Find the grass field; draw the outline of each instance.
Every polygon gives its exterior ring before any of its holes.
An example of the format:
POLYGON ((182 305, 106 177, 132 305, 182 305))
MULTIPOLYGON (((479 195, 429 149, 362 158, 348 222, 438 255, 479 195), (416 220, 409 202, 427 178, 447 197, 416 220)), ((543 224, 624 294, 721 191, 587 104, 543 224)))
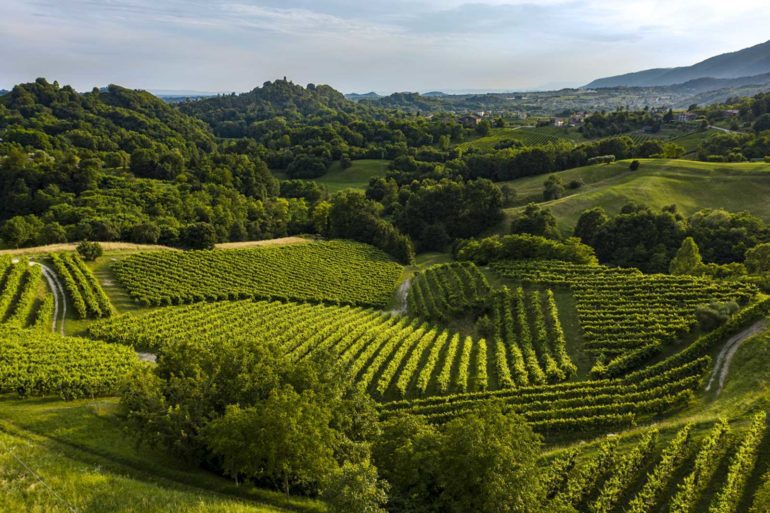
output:
POLYGON ((501 142, 507 140, 514 140, 519 141, 527 145, 539 145, 560 140, 569 140, 575 142, 586 141, 580 133, 573 131, 567 131, 554 127, 511 127, 509 128, 493 128, 488 136, 476 138, 458 145, 459 148, 465 150, 472 148, 483 150, 494 150, 496 145, 501 142))
MULTIPOLYGON (((328 190, 331 194, 347 189, 365 190, 371 178, 376 177, 384 176, 390 162, 389 160, 371 159, 363 159, 361 160, 353 160, 350 167, 346 169, 341 169, 339 162, 334 162, 330 167, 328 172, 323 176, 313 180, 319 183, 327 186, 328 190)), ((277 178, 283 180, 288 178, 285 173, 281 172, 273 171, 273 175, 277 178)))
POLYGON ((235 486, 233 482, 199 469, 193 468, 161 451, 138 445, 127 435, 119 418, 117 400, 112 398, 66 402, 48 399, 24 400, 4 398, 0 400, 0 510, 6 512, 26 511, 53 512, 206 512, 260 513, 277 512, 317 512, 325 510, 319 503, 264 490, 248 485, 235 486))
MULTIPOLYGON (((585 183, 582 187, 557 200, 546 202, 542 205, 550 208, 556 217, 559 229, 566 233, 571 231, 582 211, 595 206, 601 206, 611 213, 617 213, 627 202, 634 201, 658 209, 674 203, 685 216, 704 208, 721 208, 732 211, 748 211, 766 221, 770 221, 770 203, 766 200, 770 192, 770 164, 756 163, 722 164, 680 160, 642 159, 640 169, 634 172, 628 169, 629 161, 622 161, 608 165, 589 166, 555 173, 565 183, 578 179, 585 183)), ((522 203, 540 200, 546 175, 542 175, 506 182, 515 188, 522 203)), ((507 208, 508 218, 516 214, 522 207, 507 208)), ((500 230, 508 230, 507 220, 500 230)))

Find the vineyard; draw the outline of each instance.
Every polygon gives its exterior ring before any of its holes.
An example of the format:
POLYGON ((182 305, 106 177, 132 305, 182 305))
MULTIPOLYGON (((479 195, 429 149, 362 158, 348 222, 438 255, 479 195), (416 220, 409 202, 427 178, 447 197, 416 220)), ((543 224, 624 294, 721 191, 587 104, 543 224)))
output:
POLYGON ((52 254, 49 260, 66 292, 71 315, 86 322, 87 339, 51 334, 55 297, 46 289, 42 266, 0 259, 0 309, 5 323, 0 327, 0 392, 26 396, 54 395, 67 399, 117 394, 123 379, 139 365, 135 350, 163 356, 165 350, 179 344, 202 354, 224 347, 266 344, 293 363, 330 353, 352 382, 374 398, 381 420, 411 413, 439 426, 495 401, 522 416, 548 443, 566 445, 541 462, 547 502, 557 511, 596 513, 738 513, 751 506, 754 492, 770 479, 760 454, 768 439, 764 412, 755 416, 748 427, 737 429, 728 421, 655 427, 658 421, 691 407, 698 399, 716 351, 727 340, 768 315, 770 301, 752 285, 687 276, 645 275, 636 270, 550 261, 497 261, 482 269, 467 261, 440 264, 417 270, 409 281, 405 312, 388 309, 403 268, 372 248, 357 243, 331 242, 273 248, 199 252, 160 252, 135 254, 111 263, 120 281, 139 304, 163 307, 115 316, 109 298, 88 266, 76 254, 52 254), (698 312, 704 305, 734 303, 739 310, 717 328, 702 326, 698 312), (622 436, 602 437, 603 433, 633 430, 622 436), (595 441, 577 446, 572 442, 598 437, 595 441))
POLYGON ((53 253, 51 259, 54 269, 62 281, 70 301, 78 318, 82 319, 89 318, 109 317, 114 312, 109 299, 95 276, 76 253, 65 253, 59 254, 53 253))
POLYGON ((183 340, 199 340, 207 344, 258 339, 275 345, 291 359, 301 359, 316 351, 327 351, 335 354, 354 380, 379 398, 423 397, 441 393, 491 390, 505 386, 504 376, 498 373, 498 368, 508 366, 497 362, 501 355, 483 339, 476 339, 438 328, 416 318, 394 316, 380 311, 358 307, 347 307, 245 300, 236 302, 204 303, 166 308, 135 316, 125 315, 93 324, 88 332, 92 337, 160 352, 164 345, 183 340))
POLYGON ((116 262, 112 267, 118 280, 128 291, 133 300, 145 306, 172 305, 204 301, 245 299, 294 300, 321 303, 384 307, 391 299, 394 286, 403 269, 385 254, 371 246, 353 242, 331 241, 306 244, 236 250, 141 253, 116 262))
POLYGON ((583 350, 598 359, 591 373, 597 377, 617 377, 642 366, 687 335, 694 332, 698 326, 696 315, 699 307, 712 303, 734 302, 743 306, 754 297, 757 291, 752 285, 715 282, 705 278, 665 275, 644 275, 637 270, 578 265, 559 262, 503 262, 494 262, 493 267, 500 275, 531 287, 565 287, 571 289, 577 304, 577 313, 583 333, 583 350))
POLYGON ((28 327, 37 327, 50 330, 53 320, 53 301, 52 296, 47 296, 43 280, 43 272, 41 267, 36 265, 30 265, 26 259, 21 259, 14 263, 9 257, 0 257, 0 321, 12 326, 23 328, 28 327))
POLYGON ((4 326, 0 328, 0 393, 14 393, 22 396, 57 395, 67 399, 115 394, 124 377, 136 364, 137 360, 133 351, 123 346, 79 338, 65 337, 59 335, 4 326))
POLYGON ((446 321, 453 317, 459 316, 483 303, 490 291, 490 286, 486 278, 474 264, 466 262, 456 262, 449 264, 440 264, 417 273, 412 280, 408 296, 408 309, 411 314, 417 315, 429 320, 440 321, 446 321))
POLYGON ((578 512, 603 513, 621 511, 618 506, 626 504, 622 511, 629 513, 659 512, 678 513, 705 511, 712 513, 738 513, 740 504, 751 504, 751 493, 745 486, 754 472, 760 444, 766 434, 765 413, 755 415, 747 431, 738 437, 731 436, 731 428, 725 420, 718 420, 702 440, 696 441, 692 435, 692 425, 686 425, 677 432, 669 442, 660 444, 657 428, 652 428, 637 436, 630 448, 621 451, 617 437, 610 437, 599 443, 596 452, 581 459, 580 448, 567 451, 552 462, 547 471, 546 488, 547 500, 561 508, 573 508, 578 512), (721 466, 726 466, 726 472, 719 472, 721 466))

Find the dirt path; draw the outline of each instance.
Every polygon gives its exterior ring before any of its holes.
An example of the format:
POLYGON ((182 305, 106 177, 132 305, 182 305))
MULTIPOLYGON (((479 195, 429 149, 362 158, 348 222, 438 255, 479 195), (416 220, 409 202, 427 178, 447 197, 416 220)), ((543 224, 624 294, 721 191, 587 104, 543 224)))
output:
POLYGON ((710 379, 705 389, 708 393, 716 383, 716 397, 720 394, 726 380, 732 360, 736 352, 745 341, 764 330, 768 325, 767 319, 762 319, 730 338, 726 343, 716 358, 710 379))
POLYGON ((54 296, 54 312, 52 324, 52 331, 56 332, 57 321, 59 324, 59 331, 64 336, 64 322, 67 310, 66 296, 62 285, 54 271, 46 265, 38 262, 31 262, 31 265, 38 265, 42 268, 43 274, 54 296))
POLYGON ((409 290, 411 283, 411 278, 408 278, 401 283, 397 292, 397 304, 396 308, 392 310, 392 313, 397 314, 403 315, 407 313, 408 305, 407 301, 409 290))

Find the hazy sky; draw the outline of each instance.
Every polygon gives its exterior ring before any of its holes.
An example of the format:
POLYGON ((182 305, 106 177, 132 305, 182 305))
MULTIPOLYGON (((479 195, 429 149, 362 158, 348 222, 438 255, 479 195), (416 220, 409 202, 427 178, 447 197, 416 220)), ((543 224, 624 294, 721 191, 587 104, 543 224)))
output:
POLYGON ((43 77, 84 90, 111 83, 137 88, 163 90, 246 91, 267 80, 285 76, 297 83, 327 83, 344 92, 551 88, 581 85, 595 78, 653 67, 686 65, 725 51, 732 51, 770 40, 770 2, 764 0, 549 0, 542 1, 464 0, 183 0, 0 0, 0 88, 43 77))

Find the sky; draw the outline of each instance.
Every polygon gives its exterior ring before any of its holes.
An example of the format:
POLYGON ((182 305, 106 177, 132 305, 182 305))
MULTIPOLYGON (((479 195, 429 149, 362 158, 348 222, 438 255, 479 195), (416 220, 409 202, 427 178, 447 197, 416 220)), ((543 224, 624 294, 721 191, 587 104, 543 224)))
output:
POLYGON ((83 90, 114 83, 128 87, 160 91, 178 90, 220 92, 247 91, 266 81, 286 77, 298 84, 326 83, 344 92, 507 90, 553 89, 586 84, 596 78, 655 67, 688 65, 720 53, 737 50, 770 40, 770 3, 766 0, 506 0, 205 0, 0 0, 0 88, 42 77, 83 90))

